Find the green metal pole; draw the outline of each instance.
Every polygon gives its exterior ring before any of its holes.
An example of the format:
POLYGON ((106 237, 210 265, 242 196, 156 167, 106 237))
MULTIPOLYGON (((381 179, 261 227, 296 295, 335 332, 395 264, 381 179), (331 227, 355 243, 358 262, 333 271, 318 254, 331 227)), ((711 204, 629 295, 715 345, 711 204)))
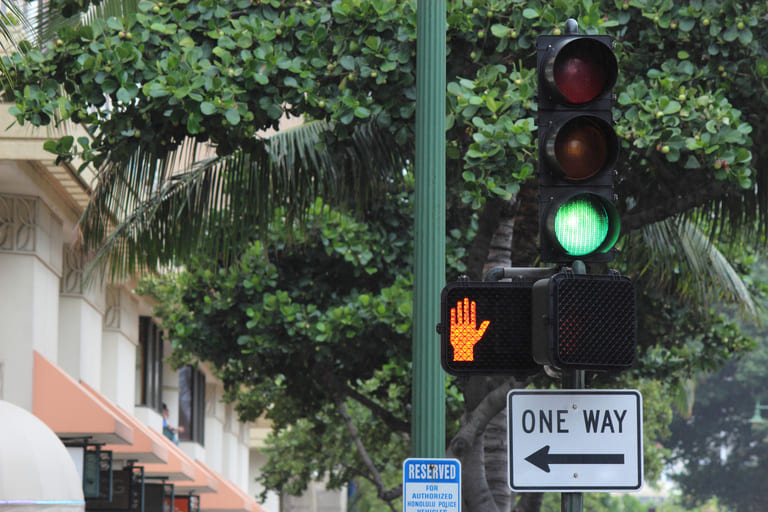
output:
POLYGON ((445 377, 440 366, 439 341, 435 330, 439 320, 440 294, 445 282, 445 167, 446 7, 444 0, 417 0, 416 136, 415 173, 415 257, 414 280, 412 433, 412 453, 414 457, 436 458, 445 456, 445 377))

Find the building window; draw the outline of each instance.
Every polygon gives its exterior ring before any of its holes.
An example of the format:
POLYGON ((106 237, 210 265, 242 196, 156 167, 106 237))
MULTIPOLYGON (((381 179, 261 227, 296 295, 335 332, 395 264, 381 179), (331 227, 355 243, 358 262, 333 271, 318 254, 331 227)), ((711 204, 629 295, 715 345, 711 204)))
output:
POLYGON ((162 372, 163 344, 162 333, 150 316, 140 316, 138 355, 137 353, 137 377, 139 405, 146 406, 160 412, 162 404, 162 372))
POLYGON ((185 366, 179 372, 179 440, 184 441, 191 441, 204 445, 205 387, 205 375, 200 371, 192 366, 185 366))

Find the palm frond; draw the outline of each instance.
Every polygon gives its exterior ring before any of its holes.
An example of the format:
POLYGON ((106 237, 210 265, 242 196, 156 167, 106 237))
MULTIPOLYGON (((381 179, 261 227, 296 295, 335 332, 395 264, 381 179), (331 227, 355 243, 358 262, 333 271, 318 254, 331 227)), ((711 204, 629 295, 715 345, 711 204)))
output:
POLYGON ((27 38, 33 45, 42 46, 47 42, 55 40, 57 34, 62 27, 67 26, 75 27, 84 24, 91 25, 95 27, 104 22, 110 17, 123 17, 138 11, 138 0, 103 0, 97 4, 91 4, 86 12, 63 12, 61 8, 49 1, 38 0, 30 3, 30 24, 27 30, 27 38))
POLYGON ((625 246, 633 261, 647 261, 646 265, 639 273, 662 288, 691 300, 699 307, 706 307, 719 300, 735 303, 743 313, 754 318, 759 310, 749 289, 729 261, 706 234, 710 233, 701 229, 700 225, 685 218, 676 218, 663 221, 645 226, 639 234, 631 234, 625 246))
POLYGON ((333 123, 316 121, 253 142, 235 153, 196 160, 203 148, 193 142, 165 159, 159 159, 148 153, 138 152, 128 163, 112 162, 100 169, 90 202, 80 222, 84 249, 93 255, 93 269, 106 268, 105 276, 113 279, 173 264, 180 264, 193 255, 206 254, 227 262, 245 241, 252 240, 273 217, 276 206, 282 209, 285 224, 290 225, 311 207, 316 197, 322 197, 331 204, 364 207, 375 201, 381 189, 403 174, 408 151, 397 145, 390 134, 373 123, 360 126, 351 139, 339 145, 335 140, 333 123))
MULTIPOLYGON (((30 24, 18 3, 12 0, 0 0, 0 5, 2 8, 0 11, 0 50, 4 54, 9 54, 19 49, 18 41, 23 35, 29 31, 30 24)), ((5 62, 0 61, 0 75, 2 79, 11 82, 12 80, 12 75, 5 62)))

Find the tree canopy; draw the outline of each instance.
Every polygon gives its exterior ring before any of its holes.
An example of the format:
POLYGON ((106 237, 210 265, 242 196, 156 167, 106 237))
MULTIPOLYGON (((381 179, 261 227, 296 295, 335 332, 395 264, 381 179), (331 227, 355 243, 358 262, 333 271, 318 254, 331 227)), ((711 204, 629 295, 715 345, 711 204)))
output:
MULTIPOLYGON (((413 135, 415 90, 415 19, 413 2, 340 0, 329 2, 266 0, 152 2, 141 0, 133 14, 62 28, 55 40, 4 60, 15 69, 15 86, 6 92, 18 121, 42 125, 64 119, 86 125, 92 137, 64 137, 46 146, 65 160, 76 155, 102 170, 92 204, 82 226, 90 248, 101 244, 118 209, 111 201, 140 204, 173 180, 172 170, 163 165, 156 174, 147 170, 167 161, 184 142, 212 143, 220 156, 244 152, 257 162, 258 133, 288 114, 334 122, 326 137, 344 140, 362 123, 371 123, 395 139, 407 155, 413 135)), ((600 2, 514 2, 447 1, 449 186, 454 203, 480 208, 490 196, 510 199, 535 172, 535 37, 561 30, 566 19, 573 16, 587 33, 606 32, 616 37, 619 72, 616 131, 623 140, 618 185, 625 233, 705 205, 728 230, 732 222, 747 229, 768 225, 765 221, 760 167, 762 127, 758 116, 766 101, 765 79, 768 74, 762 6, 699 0, 678 8, 670 0, 600 2)), ((262 217, 297 185, 283 174, 251 182, 254 204, 239 204, 232 223, 262 217)), ((126 234, 133 251, 155 233, 145 227, 126 234)), ((88 1, 63 0, 55 5, 77 13, 91 5, 88 1)), ((210 200, 187 205, 191 216, 224 203, 210 200)), ((322 180, 314 191, 339 198, 344 184, 324 189, 322 180)), ((312 204, 298 201, 285 203, 289 213, 312 204)), ((183 234, 163 233, 169 246, 183 234)), ((241 175, 255 172, 246 163, 241 175)), ((173 256, 164 252, 158 257, 166 262, 173 256)), ((200 155, 190 152, 188 165, 200 155)), ((196 227, 199 236, 209 225, 196 227)))
MULTIPOLYGON (((188 269, 174 282, 159 281, 152 291, 165 299, 159 311, 181 356, 213 362, 247 418, 268 409, 277 426, 276 447, 300 454, 313 434, 324 440, 331 427, 349 431, 330 459, 319 461, 308 454, 309 467, 326 469, 337 483, 365 472, 386 500, 397 494, 378 464, 401 452, 408 405, 401 402, 408 379, 410 314, 409 201, 415 97, 415 3, 396 0, 187 0, 139 1, 134 10, 88 23, 64 25, 53 40, 3 59, 15 72, 5 93, 18 122, 39 125, 69 121, 84 125, 90 136, 50 140, 45 146, 64 162, 78 158, 97 170, 92 199, 80 225, 87 248, 104 252, 117 274, 174 263, 188 269), (286 116, 302 116, 309 126, 269 139, 261 133, 286 116), (366 460, 354 438, 374 445, 381 451, 366 460), (365 425, 347 420, 353 407, 365 425), (357 210, 343 207, 362 194, 357 210), (200 159, 209 144, 217 155, 200 159), (350 446, 359 448, 353 464, 350 446)), ((638 367, 621 382, 642 387, 655 400, 645 408, 648 436, 663 433, 671 398, 702 369, 711 370, 750 346, 735 326, 709 307, 714 299, 749 299, 729 260, 744 244, 763 243, 766 226, 766 133, 761 114, 767 103, 766 5, 700 0, 679 7, 670 0, 561 1, 447 1, 447 165, 450 279, 462 271, 479 280, 487 263, 536 265, 536 36, 562 31, 566 18, 576 18, 583 32, 612 34, 619 63, 615 127, 622 144, 615 185, 624 234, 614 266, 638 284, 641 332, 638 367)), ((460 394, 478 384, 450 382, 452 453, 483 452, 474 442, 503 405, 504 391, 518 382, 482 381, 479 399, 462 402, 460 394)), ((301 484, 310 474, 277 459, 265 477, 276 487, 301 484)), ((57 0, 52 7, 73 15, 91 6, 89 0, 57 0)), ((658 450, 647 442, 648 471, 658 471, 658 450)), ((607 378, 594 385, 617 385, 607 378)))
MULTIPOLYGON (((755 483, 763 481, 768 473, 768 423, 750 421, 759 417, 765 417, 765 409, 755 409, 768 403, 764 388, 768 363, 768 341, 764 334, 765 315, 759 325, 744 324, 741 328, 755 339, 756 347, 748 356, 731 360, 718 372, 700 375, 696 391, 696 399, 690 414, 676 419, 671 425, 671 435, 668 443, 676 460, 680 462, 675 479, 679 483, 684 502, 689 505, 702 503, 712 496, 718 497, 720 502, 739 512, 761 511, 768 497, 764 487, 755 483)), ((757 286, 764 288, 766 272, 765 260, 760 259, 754 266, 751 276, 757 286)))

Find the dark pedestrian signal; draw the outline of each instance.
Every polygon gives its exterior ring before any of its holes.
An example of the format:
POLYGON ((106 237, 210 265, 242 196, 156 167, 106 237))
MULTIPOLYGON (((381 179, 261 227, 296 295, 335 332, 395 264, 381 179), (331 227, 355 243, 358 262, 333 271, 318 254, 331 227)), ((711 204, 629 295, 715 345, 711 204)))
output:
POLYGON ((532 288, 532 349, 534 360, 543 365, 548 365, 558 369, 606 371, 620 371, 631 367, 635 361, 637 341, 637 320, 635 291, 634 286, 628 278, 616 274, 606 275, 591 275, 562 272, 547 279, 537 281, 532 288))

